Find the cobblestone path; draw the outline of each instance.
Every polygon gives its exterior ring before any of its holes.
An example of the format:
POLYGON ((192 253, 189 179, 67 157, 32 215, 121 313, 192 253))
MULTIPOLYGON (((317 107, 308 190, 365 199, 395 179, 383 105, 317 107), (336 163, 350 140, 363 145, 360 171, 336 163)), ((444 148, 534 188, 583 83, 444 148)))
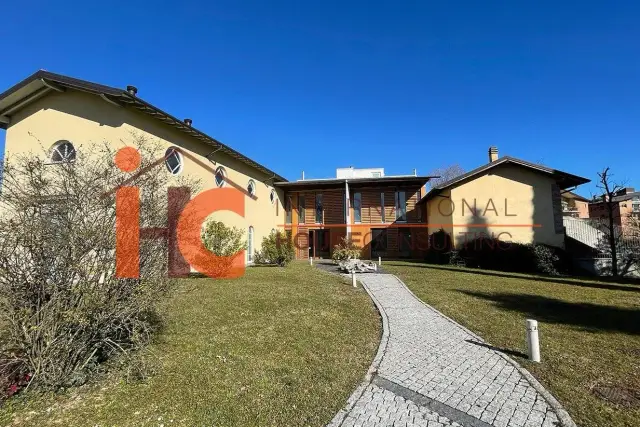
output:
POLYGON ((478 337, 416 298, 396 276, 386 274, 364 274, 357 278, 366 287, 381 311, 386 324, 385 333, 377 361, 377 372, 371 372, 370 382, 362 385, 352 396, 346 408, 339 412, 329 426, 397 426, 410 427, 415 426, 438 427, 448 426, 499 427, 530 427, 575 426, 572 420, 553 397, 528 373, 515 365, 506 357, 486 344, 478 337))

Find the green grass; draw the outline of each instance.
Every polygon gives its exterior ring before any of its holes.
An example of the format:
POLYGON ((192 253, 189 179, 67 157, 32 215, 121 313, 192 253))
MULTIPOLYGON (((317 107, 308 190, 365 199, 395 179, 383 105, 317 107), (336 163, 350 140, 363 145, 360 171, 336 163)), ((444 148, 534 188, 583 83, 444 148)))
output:
POLYGON ((386 271, 398 275, 418 297, 483 337, 488 343, 507 351, 557 397, 579 425, 585 427, 600 427, 637 426, 640 419, 640 406, 630 407, 624 398, 640 398, 640 286, 588 280, 543 277, 406 262, 388 262, 383 265, 386 271), (526 352, 524 325, 526 317, 539 320, 542 364, 531 363, 518 354, 526 352), (595 391, 601 388, 605 389, 604 398, 595 391), (606 392, 606 388, 618 390, 617 394, 606 392))
POLYGON ((6 402, 0 413, 0 425, 129 426, 161 425, 208 426, 318 426, 326 424, 345 403, 347 398, 364 376, 379 344, 380 321, 374 306, 361 288, 354 289, 335 277, 303 264, 294 264, 286 268, 270 267, 249 268, 243 278, 232 280, 191 279, 182 281, 166 306, 167 326, 151 350, 157 356, 158 371, 145 381, 129 383, 114 375, 86 386, 53 395, 36 395, 29 393, 6 402))

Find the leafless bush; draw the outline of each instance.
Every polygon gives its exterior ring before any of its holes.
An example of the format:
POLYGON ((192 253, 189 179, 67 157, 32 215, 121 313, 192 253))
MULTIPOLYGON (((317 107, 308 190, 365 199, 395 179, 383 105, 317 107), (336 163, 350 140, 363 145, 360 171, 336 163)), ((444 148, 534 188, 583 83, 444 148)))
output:
POLYGON ((0 205, 0 320, 3 332, 0 342, 0 371, 8 378, 28 378, 31 385, 54 388, 82 383, 99 364, 117 354, 127 353, 144 345, 158 325, 157 304, 167 286, 166 271, 166 243, 161 240, 140 240, 140 279, 120 279, 115 276, 115 189, 124 184, 140 188, 140 222, 143 227, 166 227, 168 185, 187 185, 193 188, 197 183, 172 180, 162 161, 163 153, 157 146, 143 138, 133 136, 131 143, 142 155, 139 170, 156 163, 140 176, 120 171, 114 163, 115 150, 107 144, 92 144, 79 147, 77 157, 73 162, 50 164, 40 156, 26 155, 6 159, 0 205))

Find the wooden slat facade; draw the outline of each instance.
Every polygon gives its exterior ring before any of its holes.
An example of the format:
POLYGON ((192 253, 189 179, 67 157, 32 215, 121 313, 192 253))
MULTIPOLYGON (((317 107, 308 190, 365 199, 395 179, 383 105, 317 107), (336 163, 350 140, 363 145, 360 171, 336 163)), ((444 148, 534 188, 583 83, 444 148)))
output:
MULTIPOLYGON (((421 196, 421 186, 384 186, 376 188, 368 187, 364 188, 350 187, 350 211, 352 239, 363 248, 363 257, 370 258, 372 253, 372 234, 374 229, 386 229, 387 251, 379 251, 379 255, 388 258, 408 257, 421 258, 426 248, 417 245, 420 241, 427 242, 427 228, 400 228, 406 224, 424 223, 424 218, 420 210, 416 205, 421 196), (406 221, 400 223, 396 221, 396 191, 404 191, 406 200, 406 221), (359 224, 354 224, 353 199, 355 193, 361 193, 361 220, 359 224), (385 194, 383 204, 381 194, 385 194)), ((345 224, 345 190, 332 188, 287 192, 287 197, 292 197, 292 226, 296 241, 296 259, 309 259, 309 231, 328 229, 331 250, 346 234, 346 226, 335 226, 345 224), (322 194, 323 213, 321 222, 316 223, 316 194, 322 194), (298 199, 301 195, 305 197, 304 208, 304 222, 299 222, 298 199)))

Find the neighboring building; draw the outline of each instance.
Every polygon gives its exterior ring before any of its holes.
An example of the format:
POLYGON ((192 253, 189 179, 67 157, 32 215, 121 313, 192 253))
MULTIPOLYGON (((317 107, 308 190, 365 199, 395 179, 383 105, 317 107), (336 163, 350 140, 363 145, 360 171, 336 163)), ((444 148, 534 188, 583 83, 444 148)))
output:
MULTIPOLYGON (((614 221, 616 225, 620 226, 624 229, 628 228, 632 221, 633 217, 640 218, 640 192, 636 192, 634 188, 628 187, 616 192, 612 199, 615 203, 613 213, 614 221)), ((609 213, 605 201, 607 196, 602 196, 598 199, 594 199, 589 205, 589 214, 591 218, 600 219, 604 219, 609 217, 609 213)))
POLYGON ((326 179, 306 179, 293 182, 277 182, 275 186, 285 191, 286 228, 291 230, 297 242, 296 258, 328 257, 334 245, 340 242, 341 238, 350 235, 355 243, 363 248, 363 257, 408 258, 420 258, 427 247, 427 229, 417 202, 421 199, 424 186, 430 177, 413 175, 385 176, 383 168, 369 169, 344 168, 336 170, 336 178, 326 179), (419 238, 424 244, 420 245, 419 238))
POLYGON ((511 157, 498 158, 498 149, 492 146, 489 151, 489 163, 451 180, 436 186, 429 191, 419 204, 427 206, 425 212, 429 226, 429 233, 442 229, 450 235, 455 245, 459 246, 478 237, 485 235, 493 236, 501 240, 525 243, 541 243, 562 247, 564 243, 564 234, 562 216, 561 191, 589 182, 588 179, 511 157))
POLYGON ((190 119, 179 120, 138 97, 137 88, 130 86, 125 90, 97 84, 40 70, 0 95, 0 127, 6 129, 5 159, 21 153, 45 154, 51 164, 74 159, 83 149, 83 143, 106 141, 116 148, 132 140, 132 134, 158 141, 165 149, 167 174, 184 174, 201 179, 202 190, 229 185, 246 189, 245 217, 227 212, 216 212, 211 217, 246 231, 249 247, 246 261, 251 262, 260 242, 275 228, 290 231, 297 244, 296 258, 329 257, 332 249, 347 234, 362 247, 364 257, 406 258, 422 258, 427 247, 428 235, 442 228, 455 235, 455 242, 460 243, 459 233, 487 230, 496 233, 509 233, 509 240, 546 243, 562 246, 562 212, 560 191, 585 183, 587 179, 508 157, 497 159, 497 149, 490 150, 491 163, 433 188, 425 197, 425 186, 431 177, 413 175, 387 176, 382 168, 358 169, 352 167, 337 169, 335 179, 304 179, 292 182, 193 127, 190 119), (442 212, 442 200, 453 202, 458 207, 447 215, 442 212), (474 204, 478 208, 473 217, 467 215, 474 204))
POLYGON ((564 216, 584 219, 589 218, 589 200, 577 194, 570 191, 563 191, 562 194, 562 211, 564 216))

